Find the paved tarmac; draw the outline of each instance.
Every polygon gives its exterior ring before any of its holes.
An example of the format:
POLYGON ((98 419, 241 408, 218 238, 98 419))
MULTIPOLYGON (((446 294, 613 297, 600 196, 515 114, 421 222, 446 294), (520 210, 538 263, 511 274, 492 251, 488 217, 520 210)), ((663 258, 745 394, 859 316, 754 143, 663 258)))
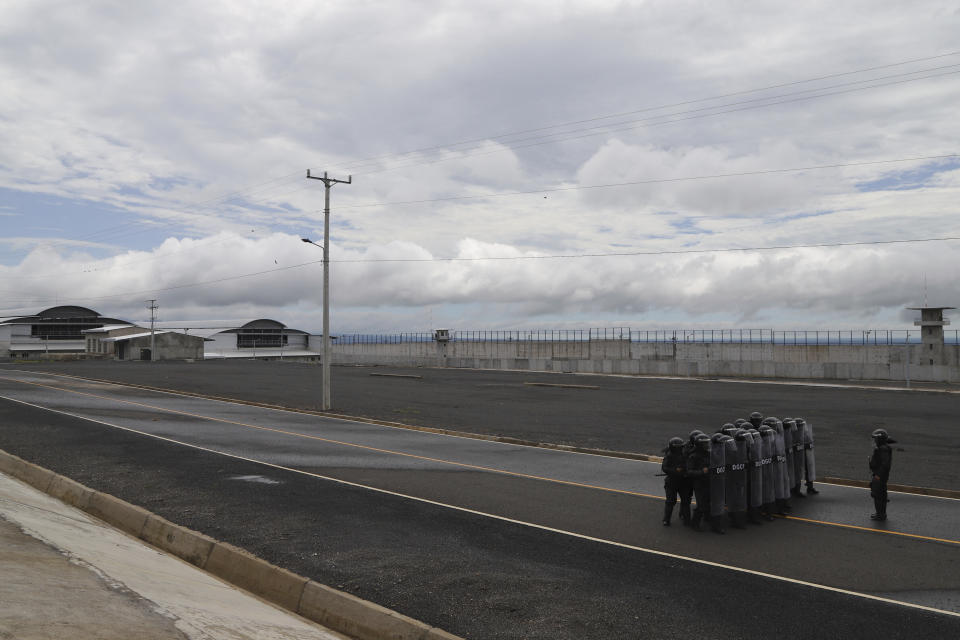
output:
POLYGON ((344 637, 277 608, 223 582, 178 559, 162 553, 49 496, 4 474, 0 474, 0 613, 0 637, 21 640, 49 640, 55 638, 94 638, 101 640, 337 640, 344 637))
MULTIPOLYGON (((866 461, 872 446, 869 434, 876 427, 885 427, 898 441, 891 483, 960 490, 960 387, 948 385, 909 390, 891 389, 889 383, 833 385, 806 381, 727 381, 446 369, 414 369, 333 366, 333 409, 348 415, 527 440, 658 455, 670 436, 685 436, 695 427, 711 432, 724 423, 758 410, 767 415, 804 417, 816 427, 818 475, 868 480, 866 461), (535 386, 526 383, 579 385, 586 388, 535 386)), ((0 369, 31 370, 129 382, 305 409, 316 409, 321 387, 321 367, 309 363, 250 361, 164 362, 77 362, 0 365, 0 369)))
POLYGON ((801 638, 808 615, 827 620, 824 634, 848 637, 922 637, 958 633, 958 618, 837 592, 848 590, 934 608, 960 612, 960 541, 956 540, 958 501, 895 494, 886 528, 870 527, 869 502, 861 489, 822 486, 823 494, 795 503, 794 518, 722 537, 659 526, 660 486, 652 464, 451 437, 47 376, 7 371, 2 376, 3 413, 0 447, 143 506, 187 526, 240 545, 290 569, 468 637, 632 638, 640 628, 667 637, 704 633, 717 637, 747 637, 752 613, 724 611, 729 593, 749 593, 758 607, 769 606, 801 638), (797 603, 799 610, 782 611, 782 602, 797 603), (677 619, 677 604, 692 615, 677 619), (345 482, 394 493, 377 493, 345 482), (22 404, 49 407, 60 415, 22 404))

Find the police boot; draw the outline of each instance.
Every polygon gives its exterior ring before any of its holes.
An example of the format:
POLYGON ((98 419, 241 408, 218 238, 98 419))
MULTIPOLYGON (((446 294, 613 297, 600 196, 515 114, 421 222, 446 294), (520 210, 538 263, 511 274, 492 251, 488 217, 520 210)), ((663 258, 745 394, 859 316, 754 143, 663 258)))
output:
POLYGON ((762 518, 767 521, 773 521, 774 519, 771 513, 773 510, 773 506, 772 502, 767 504, 764 504, 762 508, 760 513, 762 518))
POLYGON ((746 512, 736 512, 731 514, 731 527, 738 529, 746 529, 745 523, 746 519, 746 512))
POLYGON ((674 508, 674 503, 666 503, 664 508, 664 512, 662 524, 665 526, 670 526, 671 519, 674 508))
POLYGON ((802 485, 798 484, 791 488, 791 494, 798 498, 803 498, 807 497, 801 492, 801 486, 802 485))
POLYGON ((700 525, 702 517, 702 513, 698 509, 694 511, 690 525, 695 531, 700 531, 700 525))
POLYGON ((815 489, 812 482, 806 484, 807 491, 807 495, 814 495, 820 493, 817 489, 815 489))
POLYGON ((715 533, 723 535, 727 532, 723 526, 722 521, 720 517, 710 517, 710 529, 715 533))
POLYGON ((747 522, 751 524, 758 525, 762 525, 762 523, 757 516, 757 512, 756 508, 750 507, 747 512, 747 522))
POLYGON ((792 508, 788 500, 784 498, 781 502, 780 507, 782 511, 789 512, 793 509, 792 508))
POLYGON ((684 526, 690 526, 691 522, 690 505, 689 503, 681 503, 679 511, 679 516, 684 526))

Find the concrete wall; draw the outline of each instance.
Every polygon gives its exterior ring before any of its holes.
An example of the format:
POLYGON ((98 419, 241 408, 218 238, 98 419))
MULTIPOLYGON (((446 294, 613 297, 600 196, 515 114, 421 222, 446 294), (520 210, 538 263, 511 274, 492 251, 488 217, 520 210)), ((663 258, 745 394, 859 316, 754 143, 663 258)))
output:
MULTIPOLYGON (((202 360, 204 356, 203 338, 175 333, 160 333, 155 335, 156 360, 184 360, 191 359, 202 360)), ((128 339, 124 351, 124 360, 141 360, 141 349, 150 349, 152 340, 149 336, 128 339)))
POLYGON ((593 340, 581 342, 415 342, 392 344, 333 345, 333 362, 341 364, 371 364, 465 368, 509 369, 564 372, 713 377, 803 378, 831 380, 871 380, 960 382, 960 345, 947 345, 932 351, 921 345, 805 345, 706 343, 634 343, 618 340, 593 340))

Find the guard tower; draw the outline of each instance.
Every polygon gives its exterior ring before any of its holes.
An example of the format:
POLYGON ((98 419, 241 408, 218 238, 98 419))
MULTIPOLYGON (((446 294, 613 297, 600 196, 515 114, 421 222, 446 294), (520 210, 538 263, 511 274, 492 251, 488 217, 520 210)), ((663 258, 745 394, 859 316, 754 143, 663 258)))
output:
POLYGON ((921 319, 914 322, 915 326, 921 327, 922 347, 924 358, 929 359, 930 364, 939 363, 942 359, 944 351, 944 326, 950 324, 950 320, 943 317, 943 311, 955 307, 918 307, 907 309, 921 311, 921 319))

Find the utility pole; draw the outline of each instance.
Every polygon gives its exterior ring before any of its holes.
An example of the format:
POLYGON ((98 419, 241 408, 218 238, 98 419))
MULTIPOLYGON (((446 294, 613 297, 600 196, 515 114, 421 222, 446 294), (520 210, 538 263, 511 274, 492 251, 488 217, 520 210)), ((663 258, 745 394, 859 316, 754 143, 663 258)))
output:
MULTIPOLYGON (((312 176, 308 168, 306 178, 320 180, 324 183, 325 189, 324 224, 323 257, 323 340, 322 371, 323 387, 322 410, 326 411, 331 408, 331 396, 330 363, 331 358, 329 320, 329 231, 330 209, 330 190, 333 185, 338 183, 349 184, 353 183, 351 174, 346 181, 330 178, 325 170, 323 177, 312 176)), ((310 241, 304 239, 305 243, 310 241)))
POLYGON ((156 299, 151 299, 146 302, 150 303, 147 308, 151 310, 151 317, 150 321, 151 333, 150 349, 151 353, 151 361, 156 361, 157 359, 155 347, 155 313, 159 306, 156 303, 156 299))

